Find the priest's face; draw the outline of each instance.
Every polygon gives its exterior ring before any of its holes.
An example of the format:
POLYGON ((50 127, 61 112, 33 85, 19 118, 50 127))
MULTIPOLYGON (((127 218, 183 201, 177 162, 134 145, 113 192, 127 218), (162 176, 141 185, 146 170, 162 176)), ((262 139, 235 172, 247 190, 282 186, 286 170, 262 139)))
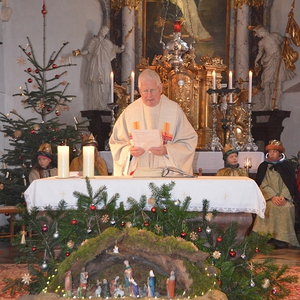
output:
POLYGON ((162 90, 162 86, 157 84, 156 80, 154 79, 147 79, 149 80, 145 80, 140 83, 140 88, 139 88, 142 100, 145 105, 153 107, 159 104, 162 90))

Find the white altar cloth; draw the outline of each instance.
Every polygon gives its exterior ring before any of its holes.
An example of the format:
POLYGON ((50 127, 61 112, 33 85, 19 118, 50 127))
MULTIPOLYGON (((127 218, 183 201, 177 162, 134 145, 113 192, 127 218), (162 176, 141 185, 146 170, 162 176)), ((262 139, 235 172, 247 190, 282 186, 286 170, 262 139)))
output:
MULTIPOLYGON (((216 173, 219 169, 224 167, 224 162, 222 158, 222 151, 196 151, 193 162, 193 172, 198 173, 201 167, 203 173, 216 173)), ((239 152, 238 158, 238 162, 242 168, 244 165, 244 161, 246 157, 251 157, 252 162, 252 166, 249 171, 252 173, 257 173, 257 169, 260 163, 264 161, 264 152, 239 152)), ((106 162, 109 173, 112 174, 113 170, 113 165, 112 156, 110 151, 100 151, 100 155, 106 162)))
MULTIPOLYGON (((225 212, 236 213, 241 212, 254 213, 263 218, 266 204, 261 192, 254 180, 246 177, 201 176, 197 178, 139 178, 125 177, 101 176, 89 179, 94 193, 101 187, 106 186, 109 199, 118 192, 120 196, 117 203, 123 202, 125 207, 129 207, 126 202, 130 196, 139 202, 141 195, 145 195, 150 199, 151 193, 148 183, 153 182, 158 188, 175 180, 175 185, 171 193, 173 199, 183 201, 187 196, 191 197, 191 202, 188 210, 198 211, 202 211, 202 203, 203 199, 207 199, 210 204, 210 210, 215 209, 221 212, 225 212)), ((74 197, 73 192, 77 191, 87 195, 86 181, 82 177, 63 179, 52 177, 33 181, 25 192, 25 198, 29 212, 34 207, 38 207, 41 211, 45 206, 50 205, 55 209, 61 200, 65 200, 69 208, 76 208, 77 198, 74 197)))

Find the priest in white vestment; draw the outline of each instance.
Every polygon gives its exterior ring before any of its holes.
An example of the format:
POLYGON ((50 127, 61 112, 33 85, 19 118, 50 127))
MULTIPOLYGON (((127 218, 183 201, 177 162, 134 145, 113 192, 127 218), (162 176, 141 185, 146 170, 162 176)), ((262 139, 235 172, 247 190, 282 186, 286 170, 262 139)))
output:
POLYGON ((111 136, 109 142, 113 160, 114 169, 113 176, 133 175, 137 168, 141 168, 176 167, 189 174, 193 175, 192 165, 198 138, 197 134, 188 120, 185 114, 177 103, 167 98, 162 92, 162 84, 159 75, 154 71, 150 69, 146 69, 140 75, 138 81, 138 85, 141 97, 132 103, 125 109, 116 122, 111 136), (146 130, 157 129, 161 130, 161 145, 146 150, 141 147, 136 147, 133 142, 132 135, 132 130, 146 130))

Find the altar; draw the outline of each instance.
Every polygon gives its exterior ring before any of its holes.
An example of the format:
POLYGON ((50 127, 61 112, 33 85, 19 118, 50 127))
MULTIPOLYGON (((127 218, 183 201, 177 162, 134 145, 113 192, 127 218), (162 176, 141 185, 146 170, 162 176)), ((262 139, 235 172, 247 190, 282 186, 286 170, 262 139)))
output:
MULTIPOLYGON (((139 202, 141 195, 146 195, 147 199, 151 197, 151 191, 149 187, 149 183, 154 183, 158 188, 164 184, 168 184, 174 181, 175 185, 171 192, 173 199, 183 201, 187 196, 191 197, 191 202, 189 208, 192 211, 202 211, 202 199, 207 199, 210 204, 210 210, 216 209, 217 211, 227 213, 241 213, 256 214, 263 218, 265 210, 266 204, 263 196, 255 181, 247 177, 200 176, 196 178, 141 178, 125 177, 101 176, 89 179, 94 193, 100 188, 105 186, 107 190, 108 200, 118 192, 117 206, 123 201, 125 208, 128 207, 127 200, 130 196, 139 202)), ((81 177, 75 177, 64 179, 59 179, 55 177, 34 180, 24 194, 29 212, 34 206, 43 211, 45 206, 50 205, 54 210, 62 199, 67 203, 67 208, 76 208, 77 200, 73 194, 76 191, 84 194, 88 194, 86 180, 81 177)))

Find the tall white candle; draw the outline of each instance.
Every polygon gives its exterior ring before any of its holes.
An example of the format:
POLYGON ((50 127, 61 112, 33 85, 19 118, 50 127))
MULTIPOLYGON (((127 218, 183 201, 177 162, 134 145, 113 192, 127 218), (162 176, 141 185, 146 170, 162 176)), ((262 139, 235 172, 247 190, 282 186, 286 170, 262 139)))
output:
POLYGON ((84 146, 83 149, 83 177, 94 177, 94 153, 95 149, 94 146, 84 146))
MULTIPOLYGON (((216 70, 212 71, 212 89, 215 90, 216 90, 216 75, 215 71, 216 70)), ((214 91, 213 96, 213 103, 216 103, 217 95, 214 91)))
POLYGON ((248 102, 251 103, 252 101, 252 71, 249 71, 249 89, 248 102))
POLYGON ((69 178, 69 146, 58 146, 57 150, 58 158, 58 178, 69 178))
POLYGON ((131 75, 131 96, 130 100, 131 98, 131 104, 134 100, 134 82, 135 74, 132 70, 131 75))
POLYGON ((114 74, 112 71, 110 74, 110 82, 111 92, 110 99, 110 103, 114 103, 114 74))
MULTIPOLYGON (((229 89, 232 89, 232 71, 230 71, 229 74, 229 89)), ((229 103, 232 103, 232 91, 229 95, 229 103)))

